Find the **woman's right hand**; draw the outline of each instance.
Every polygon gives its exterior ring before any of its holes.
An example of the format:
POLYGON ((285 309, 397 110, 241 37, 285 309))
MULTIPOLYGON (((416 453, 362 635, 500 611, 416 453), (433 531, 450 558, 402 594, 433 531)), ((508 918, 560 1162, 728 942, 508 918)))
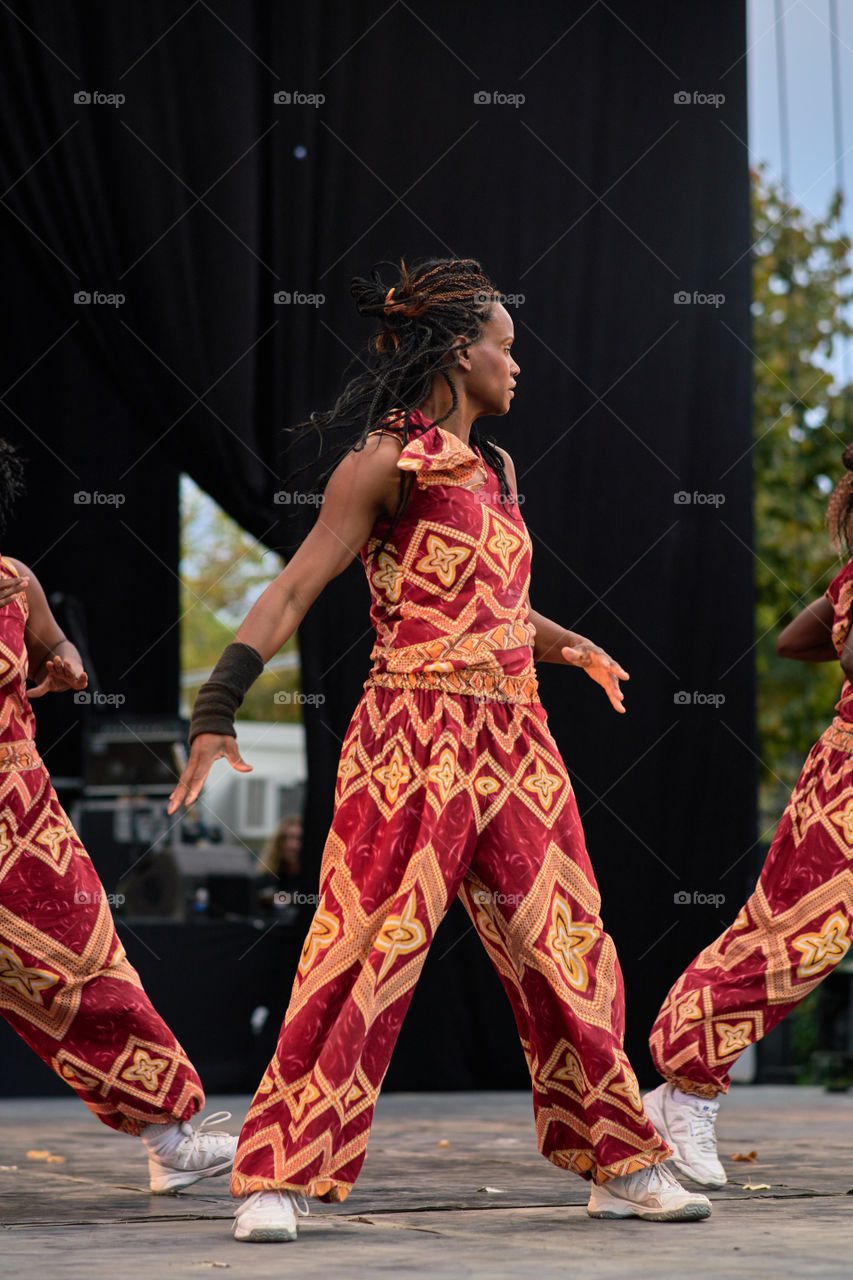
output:
POLYGON ((188 762, 182 773, 178 783, 170 797, 167 812, 171 816, 183 803, 188 807, 196 800, 214 762, 220 758, 226 758, 234 769, 241 772, 250 772, 253 768, 242 759, 235 736, 201 733, 193 741, 188 762))

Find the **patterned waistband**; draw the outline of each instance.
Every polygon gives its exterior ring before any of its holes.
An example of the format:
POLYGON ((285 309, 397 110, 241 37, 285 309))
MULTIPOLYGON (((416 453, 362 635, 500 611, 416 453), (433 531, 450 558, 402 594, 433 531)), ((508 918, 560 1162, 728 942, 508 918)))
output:
POLYGON ((820 741, 824 744, 853 754, 853 723, 836 716, 829 727, 822 733, 820 741))
POLYGON ((19 772, 38 767, 42 762, 34 742, 28 739, 0 742, 0 772, 19 772))
POLYGON ((507 674, 499 676, 491 673, 467 669, 442 672, 429 671, 409 672, 371 672, 363 688, 374 686, 405 689, 418 688, 521 704, 539 703, 538 682, 535 675, 514 676, 507 674))

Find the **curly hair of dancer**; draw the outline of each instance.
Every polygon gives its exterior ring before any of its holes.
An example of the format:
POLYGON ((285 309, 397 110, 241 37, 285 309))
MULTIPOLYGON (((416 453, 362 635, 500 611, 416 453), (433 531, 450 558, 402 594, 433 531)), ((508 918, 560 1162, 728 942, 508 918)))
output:
POLYGON ((5 532, 8 520, 12 512, 15 501, 24 491, 24 463, 15 449, 8 441, 0 437, 0 533, 5 532))
MULTIPOLYGON (((392 410, 404 410, 399 420, 403 446, 410 440, 410 413, 428 397, 436 373, 444 379, 451 393, 451 406, 433 425, 439 424, 451 416, 458 406, 458 396, 450 372, 466 342, 476 343, 500 293, 476 259, 429 258, 413 264, 382 262, 373 267, 368 277, 354 277, 350 290, 360 314, 379 323, 365 350, 347 369, 347 374, 359 365, 362 370, 350 378, 332 408, 311 414, 309 420, 287 430, 302 437, 316 431, 322 441, 319 457, 332 460, 313 487, 321 493, 336 465, 346 453, 363 449, 368 435, 392 410), (348 430, 351 436, 336 447, 323 450, 331 431, 348 430)), ((493 439, 474 424, 471 430, 471 439, 498 478, 503 496, 511 496, 503 459, 493 439)), ((403 476, 394 516, 383 541, 372 553, 375 557, 393 536, 409 499, 414 478, 410 472, 403 476)), ((307 464, 288 476, 288 484, 312 464, 307 464)))
POLYGON ((842 462, 847 472, 836 485, 829 499, 826 512, 826 526, 833 544, 839 552, 845 551, 849 559, 853 545, 853 444, 848 444, 842 454, 842 462))

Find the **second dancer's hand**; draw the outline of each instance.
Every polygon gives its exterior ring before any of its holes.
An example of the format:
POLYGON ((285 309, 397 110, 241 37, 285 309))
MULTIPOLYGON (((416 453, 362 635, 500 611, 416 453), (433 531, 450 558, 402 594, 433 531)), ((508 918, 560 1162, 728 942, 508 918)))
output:
POLYGON ((182 804, 190 806, 197 798, 213 764, 217 759, 225 758, 234 769, 241 772, 250 772, 253 768, 242 759, 234 736, 201 732, 193 741, 188 762, 182 773, 178 783, 170 797, 167 812, 172 815, 182 804))
POLYGON ((576 646, 564 646, 561 652, 567 663, 584 668, 589 676, 602 686, 611 704, 617 712, 624 714, 626 709, 623 704, 624 694, 619 684, 619 680, 629 680, 629 674, 600 647, 589 642, 585 642, 576 646))

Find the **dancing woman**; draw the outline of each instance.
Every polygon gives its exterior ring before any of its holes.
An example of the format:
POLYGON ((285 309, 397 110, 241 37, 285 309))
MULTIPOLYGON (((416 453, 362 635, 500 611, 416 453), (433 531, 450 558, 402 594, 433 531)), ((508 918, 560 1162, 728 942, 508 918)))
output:
POLYGON ((372 667, 344 740, 337 778, 333 821, 323 852, 319 905, 307 936, 274 1058, 263 1076, 243 1127, 232 1177, 237 1240, 294 1240, 301 1196, 343 1201, 362 1167, 376 1097, 434 932, 455 896, 459 895, 508 993, 531 1074, 539 1148, 550 1161, 593 1182, 588 1210, 593 1217, 706 1218, 708 1199, 684 1191, 662 1163, 671 1153, 644 1113, 636 1079, 623 1050, 624 1002, 619 960, 599 917, 600 902, 569 779, 538 696, 535 660, 582 667, 622 713, 624 670, 595 644, 530 610, 531 541, 520 514, 512 459, 473 424, 482 416, 508 413, 520 368, 512 356, 513 326, 496 290, 475 260, 430 260, 402 273, 390 289, 374 275, 352 283, 360 314, 378 319, 367 371, 350 382, 332 410, 311 420, 316 427, 352 426, 353 436, 329 477, 318 520, 285 569, 256 602, 195 702, 189 760, 169 807, 194 802, 213 762, 222 756, 245 771, 235 739, 234 714, 250 684, 295 630, 323 587, 359 554, 367 573, 376 638, 372 667))
POLYGON ((717 1151, 715 1127, 721 1094, 728 1091, 731 1066, 748 1046, 762 1038, 832 971, 849 950, 853 921, 853 645, 850 614, 853 609, 853 445, 841 457, 848 472, 834 489, 827 507, 827 526, 836 550, 845 549, 848 559, 823 596, 804 609, 779 635, 776 647, 781 656, 804 662, 840 662, 844 680, 834 719, 810 751, 771 844, 755 890, 729 928, 701 952, 669 991, 652 1029, 650 1045, 655 1064, 666 1081, 644 1098, 649 1115, 674 1148, 674 1163, 683 1174, 706 1187, 719 1188, 728 1180, 717 1151))
MULTIPOLYGON (((60 804, 35 743, 35 718, 29 701, 53 692, 85 689, 88 680, 77 648, 63 636, 35 574, 18 560, 2 556, 0 560, 0 1015, 107 1127, 142 1137, 147 1151, 151 1192, 175 1192, 206 1177, 228 1172, 237 1142, 233 1136, 204 1129, 227 1112, 211 1116, 194 1130, 189 1120, 205 1102, 201 1082, 178 1041, 151 1005, 115 931, 107 896, 87 853, 60 804), (27 691, 28 676, 36 683, 27 691)), ((10 445, 0 439, 0 527, 22 486, 22 464, 10 445)))

